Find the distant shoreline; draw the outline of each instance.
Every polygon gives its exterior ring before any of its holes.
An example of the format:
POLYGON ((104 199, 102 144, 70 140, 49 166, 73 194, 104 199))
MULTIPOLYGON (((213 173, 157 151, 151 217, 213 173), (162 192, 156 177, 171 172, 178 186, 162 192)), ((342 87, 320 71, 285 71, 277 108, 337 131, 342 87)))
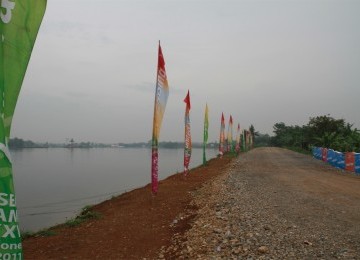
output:
MULTIPOLYGON (((79 149, 102 148, 119 148, 123 149, 130 148, 146 148, 151 149, 151 145, 139 143, 119 144, 105 144, 87 143, 83 144, 82 143, 76 144, 71 145, 65 144, 35 144, 24 146, 18 146, 10 145, 10 150, 30 149, 34 148, 39 149, 58 148, 79 149)), ((175 142, 164 142, 159 144, 159 149, 183 149, 185 143, 175 142)), ((218 145, 217 143, 210 143, 206 145, 206 149, 217 149, 218 145)), ((193 143, 192 148, 203 148, 203 143, 193 143)))

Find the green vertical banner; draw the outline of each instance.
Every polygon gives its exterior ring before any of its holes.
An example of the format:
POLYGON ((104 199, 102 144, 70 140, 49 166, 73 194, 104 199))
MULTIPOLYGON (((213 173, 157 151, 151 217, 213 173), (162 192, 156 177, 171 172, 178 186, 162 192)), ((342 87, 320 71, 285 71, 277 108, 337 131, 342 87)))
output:
POLYGON ((12 164, 8 147, 11 125, 15 107, 31 54, 39 28, 46 9, 46 0, 0 0, 0 32, 1 36, 0 41, 0 139, 0 259, 23 259, 20 232, 17 216, 17 212, 12 170, 12 164))
POLYGON ((224 115, 222 112, 221 121, 220 133, 219 142, 219 153, 220 157, 222 157, 225 151, 225 122, 224 115))

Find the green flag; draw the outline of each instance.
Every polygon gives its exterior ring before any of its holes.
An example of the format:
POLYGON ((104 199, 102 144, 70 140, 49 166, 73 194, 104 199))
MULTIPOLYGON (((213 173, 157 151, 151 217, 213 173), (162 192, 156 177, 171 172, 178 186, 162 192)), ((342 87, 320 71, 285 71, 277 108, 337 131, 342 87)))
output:
POLYGON ((0 77, 0 224, 0 251, 1 259, 23 259, 20 234, 17 217, 16 203, 12 172, 12 165, 8 145, 12 120, 17 100, 35 41, 46 7, 46 0, 0 0, 1 3, 0 8, 0 77))

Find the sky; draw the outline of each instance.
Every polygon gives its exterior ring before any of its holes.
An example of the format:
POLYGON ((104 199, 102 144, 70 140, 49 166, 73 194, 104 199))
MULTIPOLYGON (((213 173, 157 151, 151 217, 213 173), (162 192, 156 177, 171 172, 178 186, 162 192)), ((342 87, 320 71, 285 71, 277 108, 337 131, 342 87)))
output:
POLYGON ((15 111, 11 136, 39 142, 65 142, 72 138, 77 142, 96 142, 109 143, 150 141, 152 134, 152 126, 156 77, 158 41, 161 41, 170 91, 160 135, 160 141, 183 141, 185 105, 183 101, 189 89, 191 98, 190 120, 193 141, 201 142, 203 137, 204 110, 207 102, 209 109, 209 142, 219 138, 221 112, 224 113, 227 123, 231 114, 234 120, 234 134, 238 123, 244 128, 254 125, 256 131, 273 135, 273 124, 280 122, 290 125, 303 125, 308 123, 310 117, 330 114, 334 118, 342 118, 360 129, 360 14, 360 1, 313 1, 199 0, 195 1, 155 0, 49 0, 45 14, 33 51, 15 111))

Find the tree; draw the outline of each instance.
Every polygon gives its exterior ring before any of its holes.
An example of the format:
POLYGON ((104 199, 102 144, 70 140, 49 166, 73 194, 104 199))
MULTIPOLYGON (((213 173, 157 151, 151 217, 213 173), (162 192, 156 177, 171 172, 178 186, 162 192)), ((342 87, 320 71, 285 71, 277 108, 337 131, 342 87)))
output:
POLYGON ((259 132, 255 131, 255 129, 253 125, 251 123, 251 127, 250 125, 249 130, 251 134, 254 141, 255 141, 255 136, 259 136, 259 132))
POLYGON ((351 129, 351 125, 349 124, 346 125, 344 119, 335 119, 329 116, 330 115, 325 115, 323 116, 319 116, 312 118, 310 118, 308 125, 310 132, 310 142, 314 142, 318 138, 322 138, 325 134, 326 133, 334 133, 343 134, 343 135, 351 129))
POLYGON ((276 123, 273 127, 275 136, 271 138, 271 144, 275 146, 296 147, 300 147, 303 149, 308 149, 312 146, 320 146, 344 152, 349 151, 360 151, 360 134, 358 129, 352 129, 353 125, 349 123, 346 123, 344 119, 335 119, 327 115, 310 118, 308 124, 301 127, 299 126, 286 126, 284 122, 276 123))

